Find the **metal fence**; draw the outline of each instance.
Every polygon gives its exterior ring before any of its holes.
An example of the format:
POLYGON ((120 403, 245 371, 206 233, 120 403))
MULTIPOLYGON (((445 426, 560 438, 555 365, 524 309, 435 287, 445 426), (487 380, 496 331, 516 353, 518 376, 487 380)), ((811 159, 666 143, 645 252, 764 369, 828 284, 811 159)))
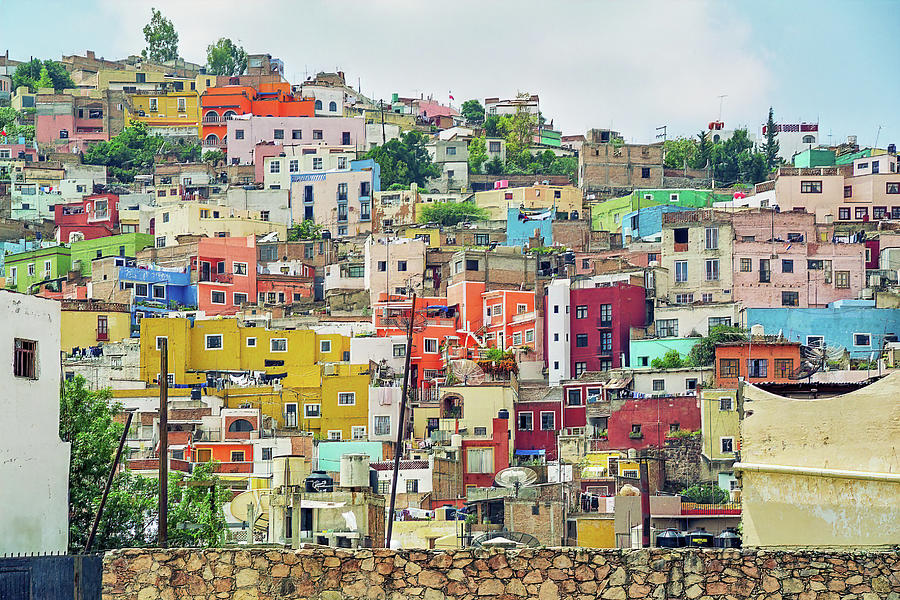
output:
POLYGON ((94 555, 0 555, 0 600, 101 600, 102 554, 94 555))

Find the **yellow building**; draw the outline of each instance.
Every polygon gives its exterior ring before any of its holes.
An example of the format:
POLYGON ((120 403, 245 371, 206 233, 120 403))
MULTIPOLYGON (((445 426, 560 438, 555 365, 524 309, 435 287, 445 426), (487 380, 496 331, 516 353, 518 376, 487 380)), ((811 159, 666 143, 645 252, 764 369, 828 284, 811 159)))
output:
POLYGON ((222 231, 229 237, 246 237, 252 235, 263 235, 276 231, 281 239, 287 239, 287 226, 283 223, 279 223, 263 220, 258 211, 239 210, 230 207, 201 203, 197 201, 184 201, 162 204, 156 207, 153 216, 155 220, 155 235, 158 240, 165 236, 165 246, 177 245, 177 236, 185 234, 202 235, 208 237, 219 237, 222 231))
POLYGON ((128 102, 125 112, 125 125, 129 126, 136 122, 143 122, 154 132, 163 135, 189 135, 199 137, 200 127, 200 94, 195 90, 189 90, 176 91, 143 91, 133 94, 128 94, 128 102))
POLYGON ((615 520, 612 515, 600 514, 582 514, 575 516, 577 536, 577 546, 585 548, 616 548, 615 525, 615 520))
POLYGON ((729 389, 702 389, 700 398, 702 443, 702 455, 711 461, 723 461, 729 464, 734 461, 735 455, 739 448, 740 434, 740 420, 738 410, 737 390, 729 389))
POLYGON ((486 210, 489 214, 489 220, 507 220, 509 208, 525 208, 531 210, 542 210, 555 209, 558 219, 583 219, 583 195, 582 190, 574 186, 556 186, 540 184, 527 187, 506 188, 477 192, 474 196, 474 201, 477 206, 486 210))
POLYGON ((86 300, 63 300, 61 310, 61 348, 69 353, 73 348, 84 348, 99 345, 106 342, 118 342, 129 338, 131 333, 131 315, 129 306, 125 304, 86 300))
POLYGON ((214 319, 191 322, 187 319, 146 319, 141 322, 141 379, 152 386, 158 381, 160 353, 158 349, 161 338, 167 338, 170 383, 181 384, 206 383, 208 373, 226 388, 219 392, 228 408, 260 408, 264 415, 272 417, 280 428, 310 431, 336 440, 339 431, 341 439, 366 438, 368 418, 368 365, 351 365, 344 360, 349 352, 350 338, 339 334, 318 334, 311 330, 273 330, 255 327, 243 327, 234 319, 214 319), (242 387, 232 383, 245 382, 249 374, 259 375, 258 379, 269 379, 273 383, 242 387), (285 374, 275 380, 271 376, 285 374))

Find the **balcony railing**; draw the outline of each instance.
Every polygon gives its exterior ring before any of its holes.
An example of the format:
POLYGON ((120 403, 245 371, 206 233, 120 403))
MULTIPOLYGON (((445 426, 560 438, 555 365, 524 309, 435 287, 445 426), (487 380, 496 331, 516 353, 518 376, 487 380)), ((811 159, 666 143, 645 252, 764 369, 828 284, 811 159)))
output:
POLYGON ((687 252, 689 244, 687 243, 674 243, 674 252, 682 253, 683 252, 687 252))
POLYGON ((199 281, 202 282, 229 284, 233 284, 233 274, 229 273, 211 273, 207 274, 201 274, 199 281))
POLYGON ((681 515, 700 515, 723 516, 728 515, 737 516, 741 516, 741 503, 704 504, 688 502, 681 502, 681 515))
POLYGON ((601 318, 597 318, 597 327, 600 328, 611 328, 612 326, 612 321, 610 320, 605 319, 601 318))

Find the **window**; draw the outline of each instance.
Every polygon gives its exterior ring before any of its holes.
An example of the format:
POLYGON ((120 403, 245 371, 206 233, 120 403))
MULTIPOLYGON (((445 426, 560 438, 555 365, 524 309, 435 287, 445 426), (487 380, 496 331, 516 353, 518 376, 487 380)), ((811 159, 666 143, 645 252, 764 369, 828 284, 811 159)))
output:
POLYGON ((347 146, 347 145, 351 145, 351 139, 350 132, 346 131, 342 133, 342 140, 341 144, 347 146))
POLYGON ((489 144, 489 152, 492 153, 499 153, 501 150, 501 143, 498 141, 490 141, 489 144))
POLYGON ((474 427, 474 435, 476 436, 480 436, 482 437, 487 436, 487 428, 485 427, 474 427))
POLYGON ((728 397, 724 397, 719 399, 719 411, 733 411, 733 402, 732 398, 728 397))
POLYGON ((467 271, 479 271, 479 261, 476 259, 466 259, 465 266, 467 271))
POLYGON ((850 271, 835 271, 834 273, 835 277, 834 282, 835 287, 837 288, 850 289, 850 271))
POLYGON ((321 405, 317 403, 313 404, 304 404, 304 414, 305 418, 319 418, 321 415, 321 405))
POLYGON ((693 293, 684 293, 682 294, 676 294, 675 301, 676 304, 693 304, 693 293))
POLYGON ((854 341, 854 346, 862 346, 867 347, 871 346, 871 335, 863 333, 854 333, 853 337, 854 341))
POLYGON ((599 371, 608 371, 612 369, 612 363, 611 359, 601 359, 599 362, 599 371))
POLYGON ((822 193, 822 181, 801 181, 801 193, 822 193))
POLYGON ((843 189, 843 197, 846 198, 851 198, 852 196, 852 186, 850 185, 845 185, 843 189))
POLYGON ((230 455, 231 461, 229 462, 244 462, 245 455, 245 451, 231 451, 230 455))
MULTIPOLYGON (((337 159, 337 168, 342 170, 347 168, 347 157, 343 156, 339 156, 337 159)), ((360 194, 363 195, 369 195, 367 194, 360 194)))
POLYGON ((253 337, 248 337, 246 340, 246 346, 249 347, 256 347, 257 343, 257 338, 253 337))
POLYGON ((647 179, 645 178, 650 178, 650 168, 645 167, 641 169, 641 177, 647 179))
POLYGON ((874 220, 879 220, 888 218, 888 211, 887 207, 881 206, 882 207, 875 206, 877 207, 873 207, 873 211, 872 216, 874 220))
POLYGON ((719 370, 719 377, 724 378, 735 378, 739 377, 739 363, 738 359, 720 359, 719 370))
POLYGON ((244 138, 244 130, 242 129, 236 129, 234 132, 234 136, 236 140, 243 140, 244 138))
POLYGON ((16 338, 14 341, 14 376, 29 379, 37 379, 36 360, 36 341, 16 338))
POLYGON ((752 272, 752 258, 740 258, 740 272, 752 272))
POLYGON ((314 140, 322 140, 323 138, 323 134, 322 130, 313 130, 312 136, 314 140))
POLYGON ((378 485, 378 493, 382 495, 386 495, 390 494, 391 488, 391 480, 379 480, 378 485))
POLYGON ((782 266, 781 264, 782 273, 794 273, 793 266, 793 260, 782 259, 782 266))
POLYGON ((611 354, 612 350, 612 332, 601 332, 600 339, 601 344, 600 346, 600 350, 602 354, 611 354))
POLYGON ((293 131, 292 129, 292 139, 297 140, 302 139, 302 131, 298 129, 294 129, 293 131))
POLYGON ((551 431, 555 430, 555 413, 547 411, 542 411, 540 417, 541 415, 541 431, 551 431))
POLYGON ((688 278, 688 261, 675 261, 675 279, 676 283, 680 283, 687 282, 688 278))
POLYGON ((712 303, 713 301, 713 294, 711 293, 702 293, 701 296, 701 302, 706 303, 712 303))
POLYGON ((678 337, 678 319, 658 319, 656 322, 656 334, 660 337, 678 337))
POLYGON ((223 336, 220 334, 207 334, 205 337, 205 348, 208 350, 213 350, 222 349, 223 345, 223 336))
POLYGON ((211 304, 219 304, 224 305, 226 302, 226 295, 224 291, 211 291, 211 304))
POLYGON ((438 352, 438 339, 434 338, 425 338, 424 341, 424 352, 427 353, 434 354, 438 352))
MULTIPOLYGON (((418 493, 418 483, 419 483, 418 479, 406 479, 406 493, 418 493)), ((331 104, 334 105, 333 101, 331 104)))
POLYGON ((585 305, 576 306, 576 319, 584 319, 588 317, 588 307, 585 305))
POLYGON ((247 263, 237 262, 233 262, 233 273, 236 275, 247 275, 247 263))
POLYGON ((799 306, 799 293, 795 291, 782 291, 782 306, 799 306))
POLYGON ((665 383, 663 379, 656 379, 652 380, 652 387, 653 391, 664 391, 665 387, 665 383))
POLYGON ((489 234, 477 233, 474 236, 474 242, 476 246, 486 246, 490 244, 489 234))
POLYGON ((518 346, 522 344, 522 332, 514 332, 513 335, 513 344, 514 346, 518 346))
POLYGON ((525 343, 534 342, 534 329, 530 329, 525 331, 525 343))
POLYGON ((866 220, 868 217, 868 207, 856 207, 854 211, 854 216, 855 220, 866 220))
POLYGON ((705 261, 706 271, 706 281, 719 281, 719 259, 709 259, 705 261))
POLYGON ((390 415, 375 415, 373 420, 374 424, 374 435, 379 436, 383 436, 390 435, 391 431, 390 422, 390 415))
POLYGON ((406 351, 406 344, 394 344, 392 349, 393 357, 405 357, 406 351))
MULTIPOLYGON (((158 111, 158 99, 156 98, 150 98, 149 101, 149 111, 154 112, 158 111)), ((141 75, 143 74, 138 74, 141 75)))
POLYGON ((730 326, 732 321, 731 322, 731 317, 709 317, 708 322, 708 327, 710 330, 718 326, 730 326))
POLYGON ((771 281, 770 260, 768 259, 759 259, 759 283, 768 283, 771 281))
POLYGON ((600 304, 600 327, 610 327, 612 324, 612 304, 600 304))
POLYGON ((580 406, 582 403, 582 394, 581 389, 576 388, 567 390, 567 406, 580 406))
POLYGON ((817 335, 808 335, 806 339, 806 345, 812 347, 821 347, 824 343, 824 337, 817 335))
POLYGON ((367 436, 366 435, 366 426, 351 426, 351 438, 354 440, 365 440, 367 436))
POLYGON ((588 343, 588 334, 576 334, 576 342, 575 347, 587 347, 588 343))
POLYGON ((446 150, 446 154, 449 156, 455 156, 457 152, 455 151, 458 150, 454 147, 447 147, 446 150))
POLYGON ((342 438, 342 430, 328 430, 328 439, 331 441, 340 441, 342 438))
POLYGON ((773 363, 774 369, 774 376, 779 379, 785 379, 789 378, 793 370, 793 363, 792 359, 774 359, 773 363))
POLYGON ((493 448, 471 448, 467 450, 467 473, 481 473, 490 474, 494 472, 494 467, 493 448))
POLYGON ((850 220, 851 211, 849 207, 840 207, 838 211, 838 220, 850 220))
POLYGON ((880 161, 873 161, 871 170, 872 174, 878 174, 880 171, 880 161))
POLYGON ((696 390, 698 381, 696 378, 685 378, 685 390, 690 391, 696 390))
POLYGON ((734 442, 733 437, 722 437, 720 439, 721 453, 734 453, 734 442))
POLYGON ((705 233, 705 250, 711 250, 718 249, 718 228, 706 228, 705 233))
POLYGON ((533 430, 533 412, 520 412, 518 415, 518 430, 523 431, 529 431, 533 430))
POLYGON ((331 351, 331 341, 329 340, 320 340, 320 353, 330 353, 331 351))
POLYGON ((28 266, 28 275, 30 276, 34 276, 35 274, 35 264, 33 263, 29 263, 28 266))
POLYGON ((274 338, 270 340, 270 352, 287 352, 288 348, 287 339, 285 338, 274 338))
POLYGON ((767 373, 768 359, 748 359, 748 377, 755 377, 760 378, 767 377, 767 373))
POLYGON ((587 369, 587 362, 576 362, 574 365, 574 374, 575 378, 580 377, 587 369))
POLYGON ((280 173, 280 165, 281 165, 280 161, 276 160, 270 162, 270 173, 272 174, 276 174, 280 173))
POLYGON ((886 194, 900 194, 900 182, 886 182, 886 194))
POLYGON ((134 287, 135 291, 135 295, 139 297, 148 297, 148 284, 136 283, 134 287))
POLYGON ((315 170, 322 170, 323 168, 323 158, 321 157, 314 157, 312 161, 312 169, 315 170))
POLYGON ((397 262, 397 269, 399 272, 403 272, 407 271, 407 261, 403 260, 397 262))
POLYGON ((273 135, 275 140, 276 139, 284 139, 284 130, 282 129, 274 129, 273 135))
POLYGON ((338 406, 355 406, 355 392, 342 392, 338 394, 338 406))

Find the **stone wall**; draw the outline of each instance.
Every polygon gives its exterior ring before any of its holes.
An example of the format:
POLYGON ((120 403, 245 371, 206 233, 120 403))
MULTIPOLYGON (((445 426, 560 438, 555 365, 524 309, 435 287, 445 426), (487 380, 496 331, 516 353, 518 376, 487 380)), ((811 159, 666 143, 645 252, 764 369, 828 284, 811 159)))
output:
POLYGON ((665 476, 666 480, 665 489, 676 493, 702 480, 701 469, 701 461, 702 439, 700 435, 677 438, 667 436, 662 454, 665 459, 665 476))
POLYGON ((781 600, 900 599, 900 552, 741 551, 737 550, 607 550, 564 548, 530 549, 508 552, 501 550, 411 551, 310 549, 287 551, 262 548, 250 550, 182 550, 132 549, 108 553, 104 559, 103 599, 146 600, 185 598, 349 600, 353 599, 420 600, 495 598, 506 600, 533 598, 541 600, 567 599, 584 600, 599 598, 607 600, 683 598, 705 600, 777 599, 781 600))

